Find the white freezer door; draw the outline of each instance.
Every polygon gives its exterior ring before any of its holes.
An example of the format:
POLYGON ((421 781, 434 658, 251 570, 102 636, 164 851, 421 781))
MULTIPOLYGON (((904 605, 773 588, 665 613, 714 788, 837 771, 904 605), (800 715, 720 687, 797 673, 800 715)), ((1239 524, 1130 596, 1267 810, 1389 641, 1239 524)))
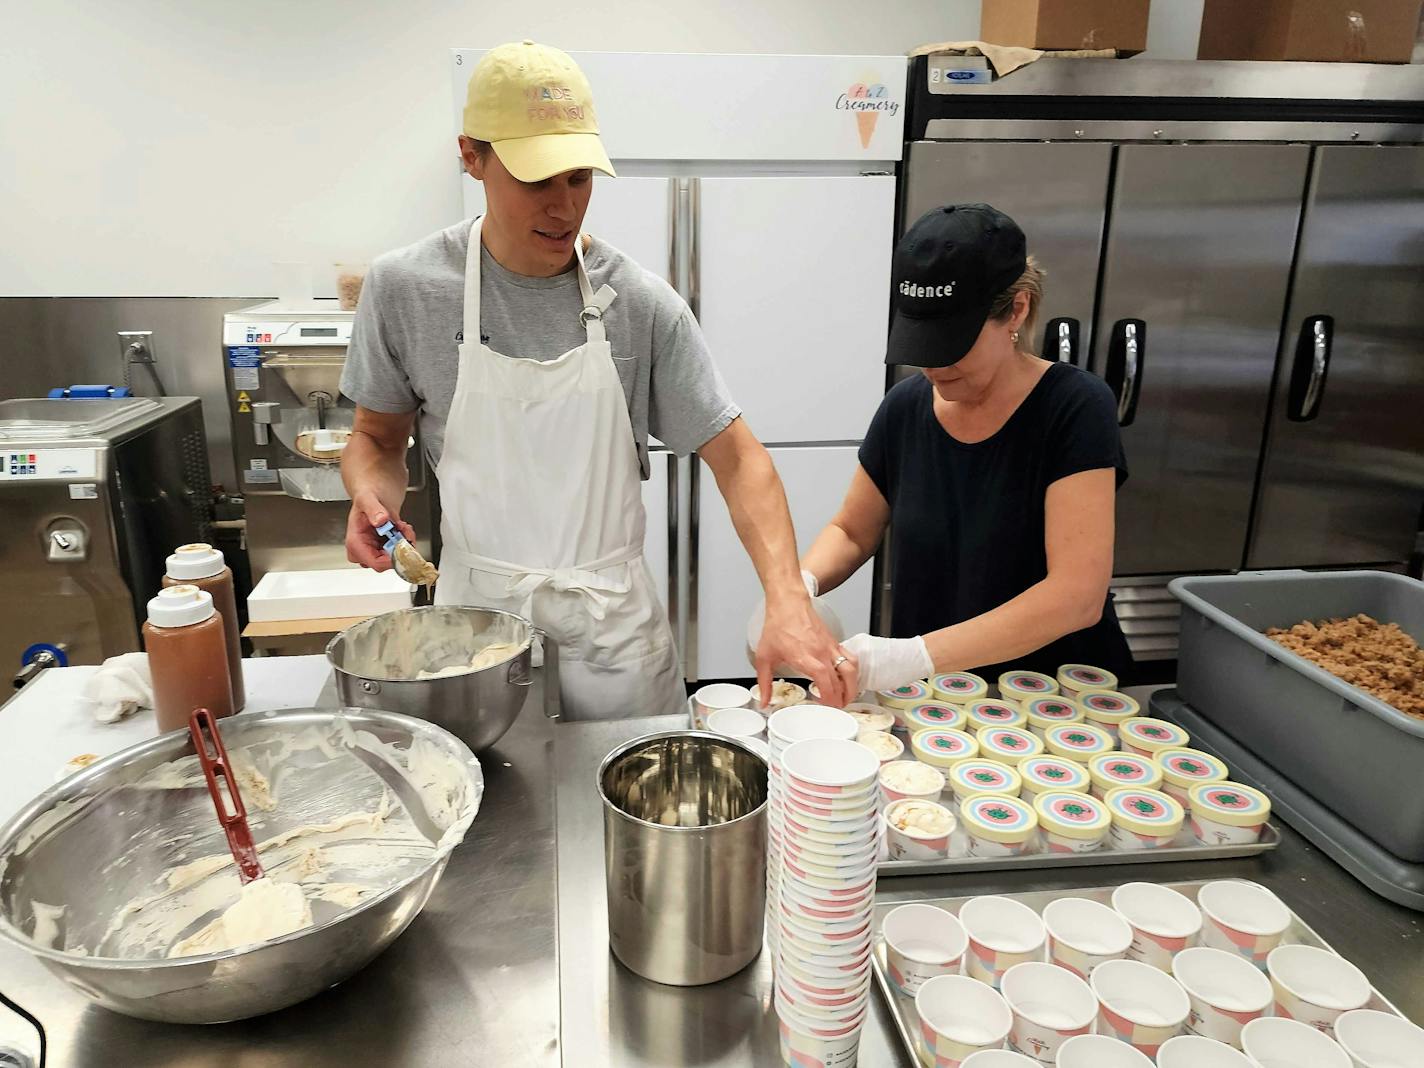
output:
POLYGON ((712 355, 753 432, 766 443, 860 440, 883 395, 895 200, 895 177, 889 175, 699 178, 699 315, 712 355))
MULTIPOLYGON (((710 470, 703 468, 699 478, 699 529, 696 549, 698 565, 697 586, 697 679, 742 678, 753 674, 746 653, 746 628, 753 609, 762 596, 761 584, 740 542, 710 470)), ((803 554, 839 509, 858 461, 856 446, 775 448, 770 450, 785 487, 798 542, 798 552, 803 554)), ((873 562, 869 561, 844 584, 826 596, 845 626, 847 635, 868 631, 871 602, 873 562)))

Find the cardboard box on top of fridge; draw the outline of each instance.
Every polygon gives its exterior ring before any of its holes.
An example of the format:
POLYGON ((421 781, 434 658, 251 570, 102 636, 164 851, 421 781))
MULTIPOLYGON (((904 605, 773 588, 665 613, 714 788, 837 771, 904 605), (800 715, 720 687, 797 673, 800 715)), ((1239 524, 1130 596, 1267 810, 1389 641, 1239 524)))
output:
POLYGON ((1420 25, 1421 0, 1205 0, 1198 52, 1198 59, 1290 61, 1380 62, 1408 63, 1411 57, 1420 25))
POLYGON ((988 43, 1052 50, 1115 49, 1123 53, 1136 53, 1145 50, 1150 0, 981 0, 981 26, 979 38, 988 43))

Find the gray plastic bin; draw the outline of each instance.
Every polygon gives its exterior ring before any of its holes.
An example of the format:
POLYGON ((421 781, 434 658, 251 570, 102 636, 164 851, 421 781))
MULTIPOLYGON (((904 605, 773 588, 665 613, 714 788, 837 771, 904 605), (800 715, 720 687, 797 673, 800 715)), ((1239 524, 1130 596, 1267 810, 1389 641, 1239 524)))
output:
POLYGON ((1278 645, 1263 633, 1268 628, 1364 613, 1380 621, 1395 623, 1424 644, 1424 582, 1381 571, 1309 572, 1295 570, 1177 578, 1168 587, 1183 604, 1177 689, 1200 714, 1399 859, 1424 862, 1424 721, 1413 719, 1278 645))

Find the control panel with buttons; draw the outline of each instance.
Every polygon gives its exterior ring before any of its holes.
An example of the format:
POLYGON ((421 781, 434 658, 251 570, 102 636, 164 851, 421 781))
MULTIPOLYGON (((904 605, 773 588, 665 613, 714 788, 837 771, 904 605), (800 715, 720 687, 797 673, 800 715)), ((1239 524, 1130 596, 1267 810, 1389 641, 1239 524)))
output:
POLYGON ((52 480, 93 480, 99 474, 99 450, 86 448, 17 449, 0 446, 0 482, 52 480))

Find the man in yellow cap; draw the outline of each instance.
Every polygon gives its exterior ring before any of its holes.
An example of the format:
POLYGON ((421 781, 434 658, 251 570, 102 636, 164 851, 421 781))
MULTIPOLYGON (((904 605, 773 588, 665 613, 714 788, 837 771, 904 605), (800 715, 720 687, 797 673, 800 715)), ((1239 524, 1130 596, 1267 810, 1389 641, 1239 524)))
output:
POLYGON ((588 81, 567 53, 528 41, 492 48, 470 77, 460 148, 467 173, 483 183, 488 212, 376 259, 365 282, 341 387, 359 405, 341 469, 353 502, 345 542, 352 561, 380 570, 390 565, 372 528, 399 516, 406 481, 405 450, 416 415, 440 482, 443 548, 436 602, 498 608, 529 617, 558 641, 564 708, 573 719, 673 713, 686 700, 673 638, 642 555, 645 521, 639 482, 649 474, 647 443, 650 432, 680 455, 696 450, 710 466, 766 593, 766 620, 755 658, 765 695, 774 666, 785 663, 816 682, 824 700, 843 704, 855 667, 817 617, 801 573, 785 493, 768 453, 746 426, 713 363, 697 322, 676 291, 613 247, 580 232, 596 171, 615 174, 601 141, 588 81))

